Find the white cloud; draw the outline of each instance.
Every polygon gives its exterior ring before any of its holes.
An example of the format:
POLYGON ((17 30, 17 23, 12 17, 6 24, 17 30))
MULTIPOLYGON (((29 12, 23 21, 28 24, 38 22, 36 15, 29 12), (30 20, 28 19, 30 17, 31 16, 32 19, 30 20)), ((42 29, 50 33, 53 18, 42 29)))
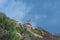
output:
MULTIPOLYGON (((24 18, 26 14, 30 11, 32 7, 27 5, 26 3, 21 0, 22 1, 19 0, 19 2, 14 1, 16 0, 9 0, 11 1, 6 0, 9 2, 7 2, 8 6, 4 9, 0 10, 3 12, 7 14, 8 16, 12 18, 13 17, 15 17, 17 20, 19 18, 20 19, 24 18)), ((3 0, 2 2, 4 3, 3 0)), ((4 4, 3 3, 3 5, 4 5, 4 4)))
POLYGON ((38 19, 41 17, 39 15, 35 15, 35 19, 39 20, 38 19))
POLYGON ((37 15, 35 15, 35 19, 37 20, 40 19, 47 18, 47 15, 41 14, 37 15))

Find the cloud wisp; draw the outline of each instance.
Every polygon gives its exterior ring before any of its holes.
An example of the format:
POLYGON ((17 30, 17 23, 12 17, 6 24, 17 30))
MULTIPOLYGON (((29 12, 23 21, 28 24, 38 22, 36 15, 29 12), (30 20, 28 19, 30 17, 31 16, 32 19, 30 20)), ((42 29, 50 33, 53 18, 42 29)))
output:
MULTIPOLYGON (((6 0, 2 0, 2 1, 0 4, 1 4, 0 9, 2 6, 2 9, 0 11, 1 11, 7 14, 9 17, 17 19, 21 19, 25 17, 26 14, 30 11, 32 7, 26 4, 27 3, 22 1, 24 0, 14 1, 16 0, 9 0, 11 1, 6 0), (5 6, 6 4, 6 8, 5 6), (3 10, 3 8, 4 8, 4 9, 3 10)), ((1 0, 0 0, 0 1, 1 1, 1 0)))

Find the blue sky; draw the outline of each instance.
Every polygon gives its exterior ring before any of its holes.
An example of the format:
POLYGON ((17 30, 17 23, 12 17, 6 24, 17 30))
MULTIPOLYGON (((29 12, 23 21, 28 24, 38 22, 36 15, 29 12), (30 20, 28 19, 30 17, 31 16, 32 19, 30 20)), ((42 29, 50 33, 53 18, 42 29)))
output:
POLYGON ((31 19, 31 23, 35 26, 38 27, 36 26, 40 26, 48 31, 52 33, 60 33, 60 0, 0 0, 0 12, 4 12, 5 14, 11 18, 13 18, 17 20, 22 23, 23 23, 27 20, 25 19, 31 19))

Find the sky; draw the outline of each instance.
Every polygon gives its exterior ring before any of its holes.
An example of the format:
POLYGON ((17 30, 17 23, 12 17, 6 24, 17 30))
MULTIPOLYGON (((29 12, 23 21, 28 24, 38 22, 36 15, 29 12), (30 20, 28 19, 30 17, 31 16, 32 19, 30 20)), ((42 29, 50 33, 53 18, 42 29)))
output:
POLYGON ((21 23, 25 23, 27 19, 31 19, 31 24, 36 27, 41 27, 54 34, 56 33, 60 33, 60 0, 0 0, 0 12, 1 12, 5 13, 8 17, 13 18, 17 20, 21 23))

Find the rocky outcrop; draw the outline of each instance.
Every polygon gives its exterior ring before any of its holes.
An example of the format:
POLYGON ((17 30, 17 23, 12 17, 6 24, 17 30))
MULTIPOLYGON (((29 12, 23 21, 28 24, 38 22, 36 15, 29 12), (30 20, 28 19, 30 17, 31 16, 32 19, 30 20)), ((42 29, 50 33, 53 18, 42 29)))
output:
POLYGON ((20 23, 14 19, 11 19, 4 14, 0 13, 0 40, 60 40, 60 34, 56 35, 53 35, 45 30, 41 28, 37 29, 39 28, 34 28, 29 22, 31 21, 29 20, 28 19, 27 23, 23 24, 20 23), (3 17, 3 18, 2 19, 2 17, 3 17))

